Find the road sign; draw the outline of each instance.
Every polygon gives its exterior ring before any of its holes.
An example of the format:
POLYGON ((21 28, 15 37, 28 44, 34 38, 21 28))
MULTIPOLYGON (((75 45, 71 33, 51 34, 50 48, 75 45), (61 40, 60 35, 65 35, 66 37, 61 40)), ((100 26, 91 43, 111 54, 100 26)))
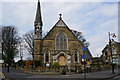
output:
POLYGON ((86 59, 86 56, 82 56, 82 59, 86 59))
POLYGON ((85 46, 82 46, 82 50, 86 50, 85 46))

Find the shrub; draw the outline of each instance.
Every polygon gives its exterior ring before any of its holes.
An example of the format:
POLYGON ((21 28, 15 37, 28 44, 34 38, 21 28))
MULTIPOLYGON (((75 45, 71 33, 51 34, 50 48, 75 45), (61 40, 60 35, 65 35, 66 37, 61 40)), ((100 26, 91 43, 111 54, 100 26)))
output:
POLYGON ((54 68, 52 69, 59 69, 60 66, 58 62, 54 62, 56 63, 53 63, 52 67, 54 68))
POLYGON ((120 65, 118 65, 118 68, 120 68, 120 65))
POLYGON ((36 60, 34 61, 35 67, 37 67, 41 66, 41 65, 40 61, 36 60))
POLYGON ((79 73, 83 73, 85 71, 81 69, 79 73))
POLYGON ((76 70, 74 69, 72 69, 71 72, 76 72, 76 70))
POLYGON ((62 71, 62 75, 66 75, 66 70, 63 69, 62 71))
POLYGON ((40 66, 38 67, 36 67, 35 71, 36 69, 36 71, 44 69, 40 66))
POLYGON ((25 66, 25 62, 23 60, 19 60, 16 64, 18 66, 25 66))
POLYGON ((33 65, 33 62, 31 61, 26 61, 26 68, 29 68, 30 65, 33 65))

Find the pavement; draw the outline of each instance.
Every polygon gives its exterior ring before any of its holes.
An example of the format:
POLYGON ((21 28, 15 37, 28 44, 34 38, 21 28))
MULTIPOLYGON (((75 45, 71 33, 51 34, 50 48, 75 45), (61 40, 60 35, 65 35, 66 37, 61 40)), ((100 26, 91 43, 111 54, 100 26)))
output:
POLYGON ((0 73, 0 80, 3 78, 7 78, 6 77, 1 71, 0 73))
POLYGON ((120 80, 120 75, 119 75, 117 76, 116 76, 112 78, 111 78, 107 80, 120 80))
POLYGON ((9 71, 9 73, 7 72, 7 68, 2 68, 2 72, 6 75, 7 78, 27 78, 27 77, 32 75, 25 73, 18 69, 12 68, 10 66, 9 71))
MULTIPOLYGON (((44 75, 38 74, 40 75, 36 74, 30 74, 23 72, 20 70, 14 68, 10 68, 10 72, 8 74, 7 69, 8 68, 3 68, 2 70, 3 72, 7 77, 8 78, 11 80, 43 80, 41 79, 46 80, 57 80, 55 79, 60 80, 62 80, 60 79, 65 80, 63 79, 68 80, 66 79, 71 80, 83 80, 81 79, 85 80, 85 75, 83 74, 73 74, 69 75, 71 74, 64 75, 58 74, 60 75, 56 74, 50 75, 46 75, 42 74, 44 75)), ((120 75, 119 72, 120 74, 119 70, 120 72, 120 70, 116 69, 115 70, 115 74, 112 74, 111 70, 105 71, 96 72, 86 73, 86 80, 90 80, 88 79, 93 80, 109 80, 119 75, 120 75)))

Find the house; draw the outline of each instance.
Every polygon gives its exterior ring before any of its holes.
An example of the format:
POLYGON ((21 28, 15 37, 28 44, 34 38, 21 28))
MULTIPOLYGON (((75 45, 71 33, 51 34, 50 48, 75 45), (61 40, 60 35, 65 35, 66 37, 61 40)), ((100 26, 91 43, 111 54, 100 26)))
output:
POLYGON ((102 53, 101 57, 106 64, 113 64, 111 63, 115 64, 120 65, 120 43, 113 40, 112 39, 111 44, 112 54, 110 51, 110 45, 108 43, 102 51, 102 53))

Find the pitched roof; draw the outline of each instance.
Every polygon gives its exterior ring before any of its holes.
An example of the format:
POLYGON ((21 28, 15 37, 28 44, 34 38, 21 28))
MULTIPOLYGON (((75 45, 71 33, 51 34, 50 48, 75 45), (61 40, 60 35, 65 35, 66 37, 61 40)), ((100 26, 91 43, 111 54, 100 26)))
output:
MULTIPOLYGON (((66 28, 72 33, 74 37, 76 37, 76 41, 77 40, 81 43, 82 47, 84 44, 78 39, 72 31, 72 30, 69 29, 69 28, 62 19, 60 15, 60 17, 58 21, 54 26, 43 39, 43 40, 46 39, 46 38, 52 30, 56 27, 60 28, 63 27, 61 28, 66 28)), ((88 48, 86 49, 87 51, 86 50, 87 55, 86 53, 86 59, 92 59, 93 58, 88 48)))
POLYGON ((66 28, 70 31, 72 32, 65 23, 62 19, 61 14, 59 14, 60 16, 58 21, 53 27, 47 34, 43 39, 44 40, 52 30, 56 27, 62 27, 66 28))
POLYGON ((58 21, 55 25, 57 27, 67 27, 67 26, 62 19, 60 15, 60 17, 58 21))

